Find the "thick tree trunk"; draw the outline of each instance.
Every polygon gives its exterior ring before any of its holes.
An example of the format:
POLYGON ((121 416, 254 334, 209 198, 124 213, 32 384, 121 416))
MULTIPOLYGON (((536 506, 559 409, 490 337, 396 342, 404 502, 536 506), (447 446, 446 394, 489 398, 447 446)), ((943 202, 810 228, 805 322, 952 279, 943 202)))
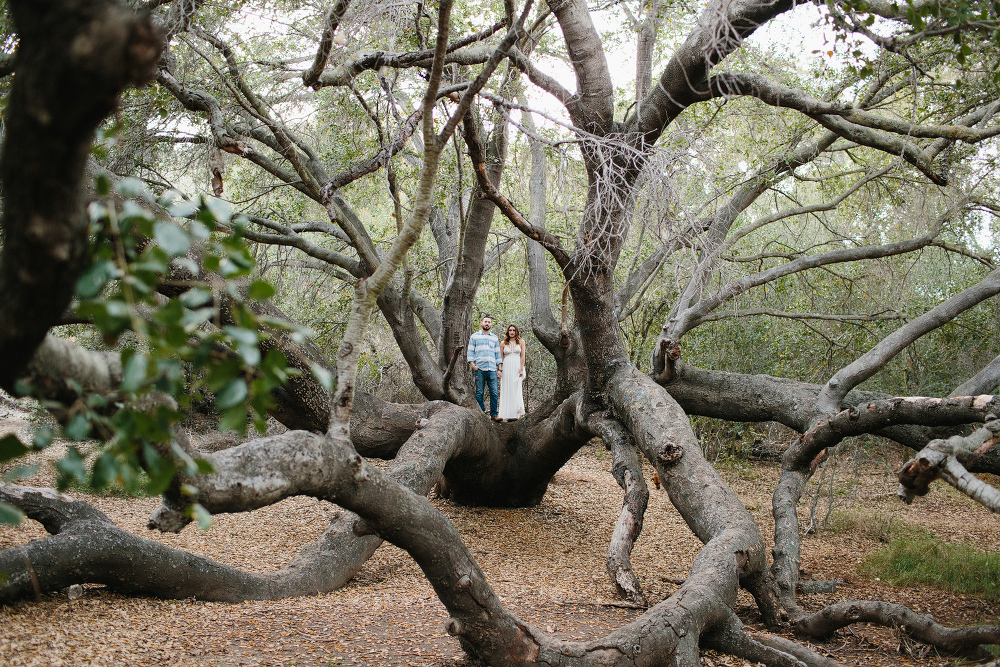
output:
POLYGON ((4 235, 0 271, 0 387, 10 391, 53 321, 57 321, 68 305, 88 247, 88 222, 83 210, 81 188, 93 133, 99 122, 115 109, 119 94, 128 86, 149 81, 163 45, 148 16, 139 16, 121 4, 111 1, 67 2, 52 0, 45 2, 15 1, 8 4, 18 35, 15 75, 6 108, 0 175, 4 196, 2 226, 4 235))

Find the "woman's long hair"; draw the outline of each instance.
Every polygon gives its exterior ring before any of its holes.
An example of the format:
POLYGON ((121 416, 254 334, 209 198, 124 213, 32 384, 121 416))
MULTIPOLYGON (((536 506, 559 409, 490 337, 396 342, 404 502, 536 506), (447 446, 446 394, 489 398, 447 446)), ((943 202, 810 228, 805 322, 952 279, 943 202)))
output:
POLYGON ((506 329, 503 341, 501 345, 501 349, 504 349, 509 343, 514 342, 519 345, 523 345, 522 337, 521 337, 519 329, 516 324, 510 324, 506 329), (509 331, 512 326, 515 330, 515 336, 512 340, 510 337, 509 331))

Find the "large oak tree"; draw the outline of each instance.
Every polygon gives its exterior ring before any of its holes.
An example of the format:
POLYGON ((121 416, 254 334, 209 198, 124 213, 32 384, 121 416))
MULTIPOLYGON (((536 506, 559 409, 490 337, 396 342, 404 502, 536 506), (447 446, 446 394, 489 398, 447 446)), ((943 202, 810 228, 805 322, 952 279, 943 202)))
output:
MULTIPOLYGON (((866 40, 857 62, 811 82, 802 67, 775 68, 745 40, 793 7, 792 1, 711 0, 696 13, 658 3, 620 5, 637 37, 635 89, 617 89, 594 14, 604 9, 576 0, 490 6, 471 22, 446 0, 436 6, 335 3, 316 15, 288 6, 289 33, 256 58, 251 12, 192 0, 128 4, 105 0, 10 1, 13 55, 1 169, 4 197, 0 292, 0 387, 39 392, 70 406, 99 394, 123 404, 135 355, 92 351, 46 333, 65 318, 78 279, 87 269, 89 226, 82 207, 96 168, 109 180, 139 174, 157 188, 156 166, 204 149, 216 195, 235 173, 256 187, 287 190, 283 205, 248 207, 243 236, 263 248, 293 247, 297 260, 351 286, 352 299, 335 355, 279 326, 285 315, 246 283, 233 282, 207 249, 160 232, 142 241, 174 257, 156 286, 164 300, 213 289, 211 327, 239 330, 249 313, 274 331, 259 342, 264 354, 277 349, 298 373, 272 392, 271 414, 292 430, 212 453, 199 452, 179 428, 139 461, 174 460, 176 472, 149 527, 181 531, 198 512, 243 512, 303 493, 349 509, 286 567, 268 575, 241 571, 128 534, 90 506, 50 491, 3 485, 0 496, 52 533, 45 540, 0 552, 0 601, 90 581, 132 593, 229 601, 308 595, 342 586, 385 539, 403 548, 418 562, 452 616, 447 627, 467 652, 489 664, 695 664, 704 645, 771 665, 831 665, 831 660, 787 639, 746 632, 733 610, 740 587, 751 592, 766 623, 818 638, 852 622, 885 623, 947 650, 1000 641, 1000 627, 949 630, 898 605, 857 600, 809 614, 797 602, 800 529, 795 508, 810 476, 844 437, 881 434, 921 452, 901 472, 901 494, 910 501, 939 476, 997 510, 997 492, 969 474, 969 466, 991 467, 999 363, 991 362, 947 397, 901 397, 858 389, 899 353, 1000 292, 1000 272, 972 241, 986 213, 997 212, 990 171, 1000 105, 995 77, 997 18, 991 3, 829 3, 827 20, 844 45, 866 40), (641 529, 648 493, 639 459, 645 456, 703 548, 676 593, 604 639, 583 643, 562 641, 523 623, 505 609, 454 529, 424 497, 436 485, 458 502, 494 506, 538 504, 554 472, 595 435, 613 452, 613 473, 625 492, 622 513, 609 544, 608 571, 623 597, 646 604, 628 555, 641 529), (525 238, 532 331, 555 365, 549 394, 516 424, 494 425, 476 406, 463 359, 484 274, 506 248, 488 249, 490 231, 508 224, 525 238), (697 367, 683 361, 683 343, 698 328, 736 317, 879 324, 877 341, 815 382, 697 367), (785 452, 774 498, 775 546, 770 559, 757 523, 702 453, 688 415, 781 423, 803 434, 785 452), (901 308, 844 309, 844 302, 799 288, 811 300, 790 311, 763 296, 798 276, 847 276, 856 266, 880 266, 930 250, 974 266, 901 308), (358 364, 366 329, 376 311, 393 336, 425 403, 389 403, 358 388, 358 364), (717 116, 741 129, 732 105, 742 105, 766 124, 739 170, 708 144, 717 116), (127 87, 152 80, 156 88, 127 95, 128 139, 97 168, 86 161, 94 131, 127 87), (631 318, 638 311, 659 313, 648 359, 637 365, 631 318), (515 146, 531 161, 526 188, 504 178, 515 146), (579 162, 556 194, 548 186, 560 155, 579 162), (409 257, 429 226, 436 258, 409 257), (549 72, 559 54, 571 65, 575 87, 549 72), (380 220, 360 203, 375 197, 393 217, 380 220), (290 200, 299 202, 299 219, 278 218, 290 200), (564 108, 562 125, 537 108, 564 108), (370 465, 364 457, 391 459, 387 472, 370 465), (207 460, 212 472, 181 463, 207 460)), ((152 392, 134 403, 139 410, 174 400, 152 392)), ((149 217, 172 225, 169 213, 146 202, 149 217)), ((56 414, 71 424, 74 408, 56 414)))

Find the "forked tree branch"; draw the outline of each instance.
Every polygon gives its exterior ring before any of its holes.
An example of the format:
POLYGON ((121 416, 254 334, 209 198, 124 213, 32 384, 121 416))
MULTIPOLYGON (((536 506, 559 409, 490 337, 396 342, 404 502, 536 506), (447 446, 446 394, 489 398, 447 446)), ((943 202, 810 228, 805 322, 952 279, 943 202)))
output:
MULTIPOLYGON (((430 49, 421 51, 397 54, 381 52, 365 53, 349 61, 322 72, 315 81, 305 83, 316 89, 323 87, 347 85, 364 71, 377 70, 384 67, 397 68, 419 67, 430 68, 435 51, 430 49)), ((474 48, 466 48, 473 44, 484 40, 497 33, 508 23, 504 20, 473 34, 468 35, 448 45, 444 62, 470 65, 486 63, 494 49, 485 45, 474 48)))
POLYGON ((326 16, 324 23, 324 28, 313 64, 301 75, 304 85, 316 88, 320 74, 324 71, 334 44, 334 35, 350 4, 350 0, 337 0, 326 16))
MULTIPOLYGON (((898 493, 899 497, 908 504, 912 503, 915 497, 925 495, 929 490, 930 483, 939 478, 944 480, 966 495, 993 512, 1000 513, 1000 490, 972 475, 965 467, 1000 443, 1000 423, 991 413, 985 426, 966 436, 954 436, 946 440, 933 440, 903 466, 898 475, 900 483, 898 493)), ((988 397, 976 397, 977 402, 988 397)))

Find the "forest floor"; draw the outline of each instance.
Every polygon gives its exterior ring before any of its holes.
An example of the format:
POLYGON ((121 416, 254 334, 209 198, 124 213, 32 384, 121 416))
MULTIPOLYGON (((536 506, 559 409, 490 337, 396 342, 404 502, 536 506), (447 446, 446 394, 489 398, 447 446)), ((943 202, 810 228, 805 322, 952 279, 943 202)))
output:
MULTIPOLYGON (((65 592, 0 608, 0 666, 202 665, 218 667, 243 665, 320 666, 400 665, 456 667, 466 665, 459 644, 443 631, 447 613, 407 553, 384 544, 352 583, 338 592, 300 599, 232 604, 122 597, 87 585, 81 598, 70 600, 65 592)), ((610 474, 610 456, 602 447, 586 446, 557 474, 540 506, 524 509, 483 509, 460 507, 442 499, 433 502, 456 526, 505 604, 525 622, 567 639, 595 639, 641 613, 621 605, 604 568, 607 543, 621 506, 621 492, 610 474)), ((803 538, 802 579, 842 578, 846 582, 835 594, 800 596, 810 610, 844 599, 876 599, 900 602, 949 626, 998 622, 1000 602, 928 588, 897 587, 863 577, 857 570, 864 557, 879 547, 887 528, 923 527, 946 541, 967 541, 984 550, 1000 544, 1000 525, 992 514, 940 483, 910 507, 896 500, 893 470, 902 463, 901 455, 858 445, 829 465, 816 513, 821 523, 833 498, 828 528, 803 538)), ((146 519, 159 503, 156 498, 133 499, 73 491, 70 495, 91 502, 128 531, 238 567, 259 571, 276 570, 289 562, 298 549, 321 533, 336 507, 313 499, 295 498, 249 514, 216 516, 209 532, 190 526, 178 535, 163 535, 146 530, 146 519)), ((644 529, 633 556, 633 566, 652 604, 671 596, 701 547, 662 491, 652 490, 644 529)), ((848 665, 966 665, 978 662, 946 656, 902 638, 893 630, 857 624, 814 648, 848 665)), ((779 476, 778 465, 721 460, 717 466, 768 535, 772 535, 771 494, 779 476)), ((46 536, 38 523, 24 522, 20 527, 0 527, 0 549, 46 536)), ((22 485, 50 486, 55 481, 51 466, 45 465, 22 485)), ((742 594, 738 612, 751 627, 759 620, 750 596, 742 594)), ((742 660, 705 652, 704 665, 750 665, 742 660)), ((0 433, 26 429, 26 423, 0 419, 0 433)), ((803 526, 809 523, 810 501, 800 504, 803 526)), ((60 450, 56 445, 37 456, 54 459, 60 450)))

